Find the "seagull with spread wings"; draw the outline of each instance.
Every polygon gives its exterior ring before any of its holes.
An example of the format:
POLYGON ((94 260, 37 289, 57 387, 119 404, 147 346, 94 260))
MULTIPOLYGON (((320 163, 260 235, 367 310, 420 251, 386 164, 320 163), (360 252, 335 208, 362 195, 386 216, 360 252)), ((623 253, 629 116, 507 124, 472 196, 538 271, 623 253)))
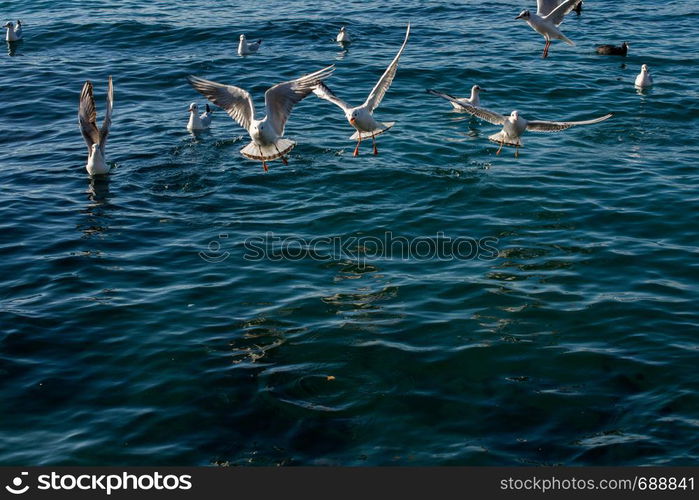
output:
POLYGON ((239 125, 247 130, 252 141, 239 152, 249 159, 262 161, 263 170, 268 171, 267 162, 279 158, 287 165, 285 155, 294 148, 295 143, 282 137, 284 133, 285 125, 295 104, 307 97, 313 90, 318 85, 334 71, 334 65, 291 81, 277 84, 266 91, 265 96, 266 116, 259 120, 255 119, 255 110, 252 98, 248 92, 238 87, 218 83, 190 75, 187 78, 192 87, 213 103, 225 110, 239 125))
POLYGON ((93 86, 90 80, 85 82, 80 96, 78 117, 80 129, 88 149, 88 157, 86 168, 90 175, 94 175, 107 174, 110 169, 105 160, 105 148, 111 124, 111 120, 113 105, 113 88, 112 77, 109 75, 108 88, 104 120, 101 128, 98 129, 96 123, 96 111, 93 94, 93 86))
POLYGON ((338 97, 323 83, 319 84, 314 91, 317 96, 334 104, 341 108, 350 125, 357 130, 349 139, 358 141, 353 156, 358 156, 360 143, 364 139, 372 138, 374 155, 378 154, 375 137, 389 130, 396 122, 383 123, 377 122, 373 116, 374 110, 378 107, 396 75, 399 60, 409 39, 410 31, 410 24, 408 24, 403 44, 395 57, 369 95, 366 101, 360 106, 352 107, 338 97))
POLYGON ((547 58, 549 49, 552 39, 559 39, 564 41, 571 46, 576 44, 568 38, 560 31, 558 27, 563 21, 565 16, 575 8, 579 0, 537 0, 537 11, 535 15, 528 10, 524 10, 514 19, 522 19, 528 23, 531 28, 540 34, 545 38, 546 42, 542 57, 547 58))
POLYGON ((459 104, 467 112, 483 120, 495 125, 503 125, 502 131, 490 136, 489 140, 501 144, 496 154, 500 154, 504 145, 516 147, 515 157, 519 156, 518 150, 522 145, 521 137, 526 130, 537 132, 555 132, 564 130, 574 126, 599 123, 612 117, 612 113, 590 120, 580 121, 551 121, 527 120, 520 116, 518 111, 512 111, 508 117, 481 107, 475 107, 465 103, 447 94, 430 89, 427 89, 428 93, 441 97, 451 102, 459 104))

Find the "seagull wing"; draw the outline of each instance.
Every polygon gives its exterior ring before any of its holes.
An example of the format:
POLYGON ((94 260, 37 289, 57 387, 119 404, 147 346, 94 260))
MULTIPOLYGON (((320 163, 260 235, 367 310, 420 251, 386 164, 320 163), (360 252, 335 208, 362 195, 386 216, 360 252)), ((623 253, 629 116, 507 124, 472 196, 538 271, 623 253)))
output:
POLYGON ((537 0, 537 15, 542 17, 546 16, 552 12, 559 4, 561 0, 537 0))
POLYGON ((568 13, 572 11, 579 1, 580 0, 564 0, 554 9, 550 13, 544 17, 545 20, 553 22, 557 26, 562 23, 564 18, 568 13))
POLYGON ((248 130, 254 117, 254 105, 251 97, 249 93, 243 89, 230 85, 225 85, 190 75, 187 78, 191 86, 213 103, 225 110, 241 127, 248 130))
POLYGON ((295 104, 299 102, 309 95, 318 85, 324 79, 330 76, 334 70, 334 66, 330 66, 323 69, 291 81, 281 83, 274 86, 267 90, 265 94, 265 101, 268 120, 279 134, 283 135, 286 123, 295 104))
POLYGON ((506 117, 498 113, 479 107, 475 107, 450 95, 430 89, 426 92, 441 97, 455 104, 459 105, 461 109, 483 120, 495 125, 502 125, 505 123, 506 117))
POLYGON ((408 24, 404 41, 400 49, 389 66, 387 68, 380 79, 372 90, 364 104, 372 113, 379 105, 390 86, 396 74, 399 60, 409 39, 410 31, 410 24, 408 24))
POLYGON ((582 121, 570 121, 566 122, 546 121, 528 121, 527 126, 527 130, 538 132, 552 132, 564 130, 574 126, 582 125, 586 125, 598 123, 608 119, 612 117, 614 113, 610 113, 594 119, 582 121))
POLYGON ((313 89, 313 93, 317 96, 332 103, 336 105, 346 112, 350 109, 349 105, 344 101, 336 96, 323 82, 322 82, 313 89))
POLYGON ((104 151, 110 129, 111 123, 111 119, 113 107, 113 85, 112 78, 113 77, 109 76, 108 87, 108 92, 106 102, 106 107, 104 120, 101 128, 99 132, 100 140, 100 147, 104 153, 104 151))
POLYGON ((78 114, 81 133, 87 145, 89 154, 94 143, 99 143, 100 135, 96 125, 96 112, 93 94, 93 84, 88 80, 85 83, 81 92, 79 104, 79 110, 78 114))

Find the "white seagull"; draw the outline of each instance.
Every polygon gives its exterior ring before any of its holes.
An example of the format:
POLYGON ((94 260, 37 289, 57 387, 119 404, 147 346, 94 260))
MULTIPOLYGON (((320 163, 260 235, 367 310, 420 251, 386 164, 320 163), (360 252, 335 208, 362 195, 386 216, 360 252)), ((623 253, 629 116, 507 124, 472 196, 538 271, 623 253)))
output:
POLYGON ((351 38, 347 31, 345 26, 342 26, 336 38, 336 41, 340 43, 349 43, 351 42, 351 38))
POLYGON ((546 58, 552 39, 559 39, 564 41, 570 45, 575 45, 575 43, 564 35, 557 27, 563 22, 565 15, 574 9, 579 0, 537 0, 537 13, 533 14, 528 10, 524 10, 514 19, 522 19, 526 21, 532 29, 539 33, 545 38, 546 42, 542 57, 546 58))
POLYGON ((644 63, 641 68, 641 72, 637 76, 635 80, 635 86, 641 89, 649 87, 653 85, 653 80, 648 70, 648 66, 644 63))
POLYGON ((458 101, 451 96, 428 88, 427 92, 453 102, 458 102, 463 107, 465 111, 474 115, 483 120, 495 125, 503 125, 502 131, 490 136, 489 140, 501 144, 496 154, 500 154, 504 145, 516 147, 515 157, 518 157, 518 151, 522 144, 521 137, 526 130, 537 132, 553 132, 565 130, 573 126, 595 124, 613 117, 612 113, 590 120, 580 121, 543 121, 527 120, 521 117, 518 111, 512 111, 508 117, 484 108, 475 107, 458 101))
MULTIPOLYGON (((482 88, 478 85, 473 85, 471 90, 471 94, 470 98, 453 98, 461 103, 465 103, 475 107, 480 107, 480 100, 479 93, 487 90, 482 88)), ((450 102, 455 110, 461 112, 465 112, 464 108, 459 104, 455 102, 450 102)))
POLYGON ((213 113, 208 103, 206 105, 206 111, 199 116, 198 111, 198 107, 196 103, 190 103, 189 109, 190 117, 186 128, 191 132, 209 129, 213 113))
POLYGON ((349 124, 357 130, 349 139, 358 141, 353 156, 358 156, 359 147, 363 139, 372 138, 374 155, 378 154, 375 137, 389 130, 396 122, 380 123, 373 118, 373 111, 378 107, 394 78, 397 71, 399 59, 404 50, 410 35, 410 24, 408 24, 404 41, 397 54, 362 105, 357 107, 351 107, 345 102, 333 94, 331 90, 324 84, 320 83, 313 92, 319 97, 335 104, 342 109, 349 124))
POLYGON ((250 94, 243 89, 230 85, 225 85, 192 76, 187 77, 190 84, 210 101, 223 109, 241 126, 247 130, 252 141, 239 152, 249 159, 262 161, 263 170, 268 171, 267 162, 281 157, 284 164, 288 164, 284 155, 291 151, 296 144, 292 141, 283 138, 285 125, 295 104, 306 98, 321 81, 330 76, 334 70, 334 66, 330 66, 297 79, 275 85, 266 91, 265 96, 266 116, 260 120, 255 119, 255 108, 250 94))
POLYGON ((252 42, 248 43, 245 35, 241 33, 239 40, 238 51, 238 55, 241 56, 247 55, 255 53, 259 50, 262 40, 257 40, 256 42, 252 42))
POLYGON ((6 36, 5 38, 7 42, 12 42, 21 40, 23 36, 22 31, 22 25, 21 20, 17 20, 16 26, 11 22, 6 23, 5 27, 6 29, 6 36))
POLYGON ((93 85, 89 80, 85 82, 80 97, 78 116, 80 129, 88 149, 88 158, 86 166, 87 171, 91 175, 107 174, 110 169, 105 160, 105 148, 111 124, 111 120, 113 105, 113 89, 112 78, 110 75, 108 83, 108 89, 104 120, 101 129, 98 129, 96 123, 96 111, 93 94, 93 85))

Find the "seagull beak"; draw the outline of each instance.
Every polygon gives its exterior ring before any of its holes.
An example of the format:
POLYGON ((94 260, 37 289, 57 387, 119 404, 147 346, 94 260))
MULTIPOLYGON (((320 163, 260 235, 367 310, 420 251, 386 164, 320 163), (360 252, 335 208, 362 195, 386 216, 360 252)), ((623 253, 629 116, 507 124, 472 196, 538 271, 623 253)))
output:
POLYGON ((354 126, 356 124, 356 120, 355 118, 351 118, 349 122, 350 122, 350 124, 354 126))
POLYGON ((481 88, 480 87, 480 91, 483 92, 487 92, 487 89, 481 88))
POLYGON ((519 16, 515 17, 515 20, 521 19, 522 17, 522 15, 517 15, 519 16))

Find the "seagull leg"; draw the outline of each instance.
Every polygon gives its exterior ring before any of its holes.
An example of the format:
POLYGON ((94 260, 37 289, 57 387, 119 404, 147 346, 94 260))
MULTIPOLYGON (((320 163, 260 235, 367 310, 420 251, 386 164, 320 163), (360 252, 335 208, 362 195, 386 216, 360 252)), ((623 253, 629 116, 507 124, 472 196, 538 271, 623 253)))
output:
POLYGON ((359 147, 361 143, 361 134, 358 139, 358 141, 356 147, 354 151, 353 156, 356 157, 359 155, 359 147))
POLYGON ((269 171, 269 169, 267 165, 266 161, 263 160, 262 165, 264 171, 267 172, 269 171))
POLYGON ((284 165, 287 166, 288 166, 288 162, 287 160, 279 150, 275 143, 275 148, 279 154, 284 165))
POLYGON ((515 146, 515 158, 518 158, 519 156, 519 146, 515 146))
POLYGON ((375 140, 375 136, 372 134, 373 149, 373 153, 374 155, 378 155, 378 152, 375 140))
POLYGON ((548 55, 549 47, 551 42, 549 41, 551 40, 546 40, 546 42, 542 57, 542 58, 546 58, 548 55))
POLYGON ((504 141, 501 141, 500 144, 500 146, 496 153, 496 155, 500 155, 501 152, 504 145, 504 141))

